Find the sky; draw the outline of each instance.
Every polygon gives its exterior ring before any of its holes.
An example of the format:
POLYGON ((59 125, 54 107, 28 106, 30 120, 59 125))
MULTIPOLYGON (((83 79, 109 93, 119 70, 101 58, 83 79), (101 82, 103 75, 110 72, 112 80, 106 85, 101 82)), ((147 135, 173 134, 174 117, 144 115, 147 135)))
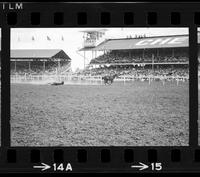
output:
MULTIPOLYGON (((60 49, 64 50, 67 55, 72 59, 71 63, 72 69, 74 72, 77 68, 82 69, 84 68, 83 52, 77 51, 83 47, 83 32, 80 32, 84 30, 97 29, 101 28, 11 28, 11 49, 60 49), (47 35, 48 37, 50 40, 47 39, 47 35)), ((102 28, 107 30, 103 37, 104 39, 119 38, 126 38, 129 34, 133 37, 136 35, 141 35, 145 34, 147 36, 160 36, 171 35, 184 34, 188 34, 188 28, 102 28)), ((86 56, 87 60, 86 63, 89 63, 92 58, 91 52, 87 51, 86 56)))

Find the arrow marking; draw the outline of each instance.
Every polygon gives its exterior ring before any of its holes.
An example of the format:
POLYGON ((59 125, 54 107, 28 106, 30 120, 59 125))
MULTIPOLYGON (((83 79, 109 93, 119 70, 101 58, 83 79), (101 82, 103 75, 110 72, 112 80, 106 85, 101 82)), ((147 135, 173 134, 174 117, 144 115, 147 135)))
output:
POLYGON ((141 168, 138 170, 143 170, 148 168, 149 166, 140 162, 138 163, 141 165, 132 165, 131 168, 141 168))
POLYGON ((52 167, 44 163, 40 163, 44 166, 33 166, 33 168, 41 168, 41 171, 43 171, 51 168, 52 167))

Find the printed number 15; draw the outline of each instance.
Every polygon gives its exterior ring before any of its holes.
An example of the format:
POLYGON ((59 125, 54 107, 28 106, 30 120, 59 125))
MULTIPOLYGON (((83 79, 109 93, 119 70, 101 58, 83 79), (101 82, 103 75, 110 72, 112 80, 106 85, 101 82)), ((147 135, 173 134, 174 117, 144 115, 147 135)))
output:
POLYGON ((162 163, 151 163, 152 170, 154 170, 158 171, 162 170, 162 163))

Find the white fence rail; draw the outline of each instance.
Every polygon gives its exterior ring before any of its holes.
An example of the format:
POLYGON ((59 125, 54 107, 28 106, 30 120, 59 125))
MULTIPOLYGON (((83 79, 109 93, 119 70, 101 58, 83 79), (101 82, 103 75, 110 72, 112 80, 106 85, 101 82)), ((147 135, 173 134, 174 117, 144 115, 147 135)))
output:
MULTIPOLYGON (((54 81, 75 82, 80 82, 99 83, 103 84, 102 76, 87 76, 63 75, 11 75, 11 83, 21 83, 40 82, 46 82, 46 83, 54 81)), ((178 82, 182 81, 184 82, 189 80, 189 75, 188 77, 178 76, 150 76, 152 75, 146 76, 135 76, 126 75, 122 76, 120 76, 114 80, 116 81, 120 81, 125 83, 129 81, 133 81, 137 80, 142 81, 148 81, 150 85, 151 82, 156 80, 164 82, 168 80, 169 81, 177 81, 177 85, 178 83, 178 82)))

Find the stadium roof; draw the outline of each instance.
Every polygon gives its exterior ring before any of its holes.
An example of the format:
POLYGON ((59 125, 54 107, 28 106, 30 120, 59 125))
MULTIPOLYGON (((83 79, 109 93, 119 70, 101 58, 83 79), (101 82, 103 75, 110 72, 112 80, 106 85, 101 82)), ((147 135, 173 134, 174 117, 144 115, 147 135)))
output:
POLYGON ((80 51, 91 51, 96 47, 84 47, 80 49, 78 50, 80 51))
POLYGON ((72 60, 70 58, 63 50, 59 49, 17 49, 15 50, 11 50, 11 58, 16 59, 30 59, 28 58, 32 59, 35 58, 39 59, 48 58, 53 58, 51 59, 55 58, 64 59, 68 59, 72 60))
POLYGON ((188 35, 175 35, 173 36, 157 36, 153 37, 137 38, 132 38, 114 39, 109 39, 100 44, 96 47, 91 50, 122 50, 135 49, 160 48, 169 48, 188 47, 189 45, 189 39, 188 35))

